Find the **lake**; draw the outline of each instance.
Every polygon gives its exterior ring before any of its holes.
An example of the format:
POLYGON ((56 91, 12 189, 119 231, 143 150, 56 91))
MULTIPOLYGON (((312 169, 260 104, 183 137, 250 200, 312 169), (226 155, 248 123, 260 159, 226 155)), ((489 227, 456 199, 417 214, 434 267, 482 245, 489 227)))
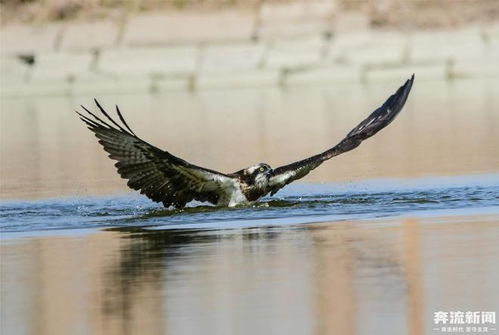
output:
MULTIPOLYGON (((434 311, 499 311, 499 127, 499 79, 440 81, 415 81, 413 91, 399 117, 387 128, 351 152, 332 159, 305 178, 250 207, 223 209, 196 203, 182 210, 165 209, 127 188, 101 147, 73 112, 81 104, 92 108, 92 97, 79 96, 2 99, 0 117, 0 166, 1 334, 374 334, 438 334, 434 311)), ((279 89, 224 90, 156 95, 122 95, 97 97, 109 110, 118 103, 130 126, 140 137, 193 163, 224 172, 232 172, 261 161, 275 167, 316 154, 336 144, 352 128, 388 97, 402 83, 382 83, 365 85, 310 86, 279 89)))

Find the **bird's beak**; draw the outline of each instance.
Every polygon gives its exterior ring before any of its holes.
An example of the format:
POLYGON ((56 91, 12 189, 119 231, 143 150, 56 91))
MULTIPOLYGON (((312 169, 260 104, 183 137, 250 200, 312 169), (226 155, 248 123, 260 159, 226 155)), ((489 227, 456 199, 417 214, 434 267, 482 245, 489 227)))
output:
POLYGON ((270 170, 266 172, 266 174, 269 178, 270 177, 274 176, 274 171, 272 170, 270 170))

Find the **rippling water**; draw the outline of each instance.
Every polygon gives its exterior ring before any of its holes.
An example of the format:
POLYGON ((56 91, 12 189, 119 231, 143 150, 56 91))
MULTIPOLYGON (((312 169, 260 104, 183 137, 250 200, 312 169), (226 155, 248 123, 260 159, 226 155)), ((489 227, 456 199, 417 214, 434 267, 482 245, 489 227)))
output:
POLYGON ((166 209, 138 194, 131 194, 118 196, 70 198, 62 198, 34 201, 8 201, 0 203, 1 217, 1 229, 5 232, 24 232, 54 229, 85 228, 99 228, 113 226, 146 226, 156 229, 171 229, 190 228, 205 229, 305 223, 327 221, 370 219, 398 216, 412 216, 485 213, 492 212, 499 214, 499 174, 477 176, 428 178, 407 181, 381 180, 358 183, 336 184, 299 184, 290 186, 273 197, 268 197, 253 206, 237 208, 218 208, 195 203, 189 208, 180 210, 166 209))

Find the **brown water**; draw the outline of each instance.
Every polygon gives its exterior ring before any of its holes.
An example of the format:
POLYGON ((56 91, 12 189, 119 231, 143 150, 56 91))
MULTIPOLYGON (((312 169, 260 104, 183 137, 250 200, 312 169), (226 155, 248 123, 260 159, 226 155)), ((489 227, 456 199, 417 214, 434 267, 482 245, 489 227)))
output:
MULTIPOLYGON (((441 334, 432 320, 435 311, 499 311, 499 123, 498 81, 417 82, 403 112, 394 123, 356 150, 330 161, 306 178, 251 208, 222 209, 199 207, 178 211, 166 210, 135 193, 131 194, 94 138, 71 111, 80 103, 91 105, 91 97, 50 97, 1 101, 0 276, 0 334, 428 334, 441 334)), ((313 87, 280 90, 240 90, 154 96, 101 96, 106 107, 118 102, 137 135, 194 163, 223 171, 233 171, 261 160, 277 166, 329 148, 389 95, 400 83, 394 85, 313 87)))

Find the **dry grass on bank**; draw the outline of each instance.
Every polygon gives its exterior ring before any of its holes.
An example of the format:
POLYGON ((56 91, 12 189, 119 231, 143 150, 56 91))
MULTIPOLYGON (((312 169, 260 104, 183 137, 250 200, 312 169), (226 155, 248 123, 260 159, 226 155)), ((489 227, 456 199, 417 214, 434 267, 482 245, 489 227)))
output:
MULTIPOLYGON (((111 19, 120 19, 126 16, 140 12, 161 11, 210 11, 229 8, 244 10, 251 10, 257 13, 259 7, 268 4, 287 4, 295 2, 307 2, 311 0, 0 0, 1 8, 1 19, 3 24, 15 22, 30 23, 36 23, 52 21, 111 19)), ((329 0, 334 3, 339 14, 343 11, 357 11, 366 15, 373 27, 390 27, 411 26, 419 28, 451 27, 464 24, 497 22, 499 18, 499 1, 494 0, 350 0, 329 0)))

